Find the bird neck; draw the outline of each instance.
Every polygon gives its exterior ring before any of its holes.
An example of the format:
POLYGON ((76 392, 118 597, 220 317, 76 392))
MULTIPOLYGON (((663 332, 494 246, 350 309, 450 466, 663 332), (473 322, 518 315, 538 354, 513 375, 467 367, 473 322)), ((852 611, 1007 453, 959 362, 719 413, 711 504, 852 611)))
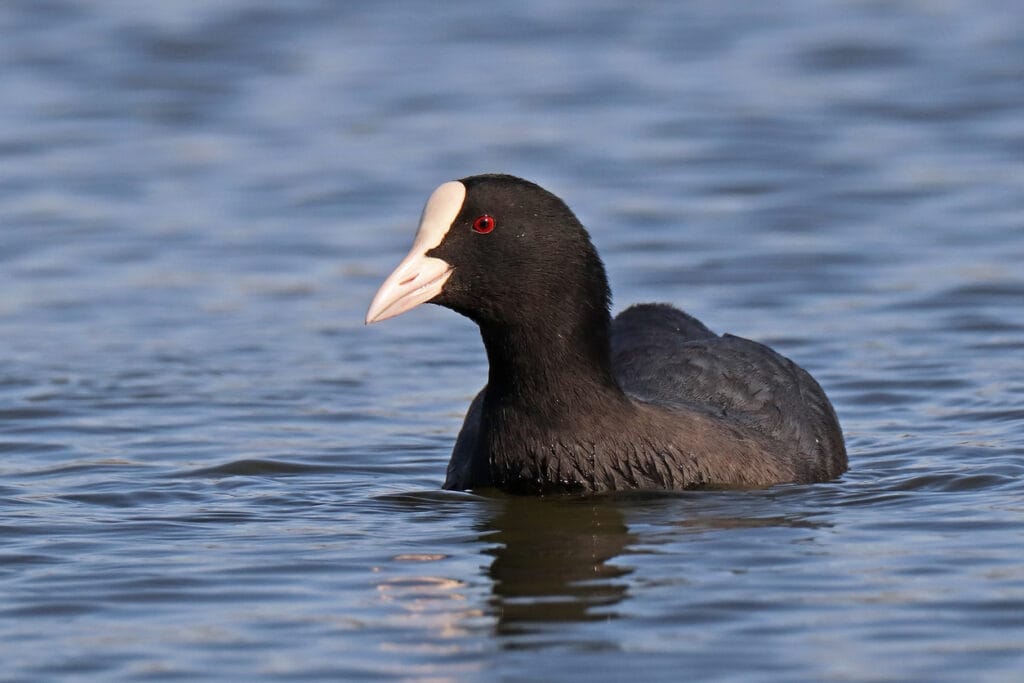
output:
POLYGON ((600 404, 626 400, 613 375, 610 356, 610 320, 607 310, 602 307, 581 314, 578 310, 569 316, 519 325, 512 323, 481 323, 480 328, 489 363, 489 372, 486 401, 503 410, 525 410, 536 418, 559 421, 572 418, 582 412, 593 413, 600 404))

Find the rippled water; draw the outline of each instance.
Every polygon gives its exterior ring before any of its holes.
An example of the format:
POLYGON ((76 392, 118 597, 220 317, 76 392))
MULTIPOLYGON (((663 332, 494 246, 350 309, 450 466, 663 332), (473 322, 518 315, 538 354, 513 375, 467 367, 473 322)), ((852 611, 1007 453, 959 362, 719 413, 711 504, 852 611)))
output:
POLYGON ((0 9, 0 492, 0 676, 3 680, 344 679, 464 680, 1016 681, 1024 667, 1024 34, 1017 2, 551 3, 172 2, 8 0, 0 9), (674 301, 717 329, 767 341, 814 372, 833 399, 847 434, 852 470, 836 483, 745 492, 541 500, 445 493, 438 490, 462 413, 486 374, 476 329, 457 315, 430 307, 367 329, 361 319, 374 288, 404 252, 426 193, 442 181, 482 171, 506 171, 534 179, 564 197, 589 227, 609 269, 618 308, 643 300, 674 301))

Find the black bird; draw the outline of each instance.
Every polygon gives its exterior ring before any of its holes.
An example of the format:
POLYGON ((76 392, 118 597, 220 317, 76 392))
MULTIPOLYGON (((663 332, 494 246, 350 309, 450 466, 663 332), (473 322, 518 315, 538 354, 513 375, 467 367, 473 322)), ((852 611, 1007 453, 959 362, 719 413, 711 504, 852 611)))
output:
POLYGON ((640 304, 610 319, 610 293, 604 268, 586 230, 562 200, 535 184, 513 176, 487 174, 444 183, 428 198, 411 251, 381 286, 367 311, 367 324, 398 315, 424 302, 439 304, 467 316, 478 324, 489 361, 488 382, 471 404, 453 451, 444 486, 450 490, 495 487, 513 493, 593 492, 635 489, 757 488, 785 482, 818 482, 834 479, 848 468, 842 432, 831 404, 816 381, 800 367, 763 344, 727 334, 719 336, 690 315, 665 304, 640 304))

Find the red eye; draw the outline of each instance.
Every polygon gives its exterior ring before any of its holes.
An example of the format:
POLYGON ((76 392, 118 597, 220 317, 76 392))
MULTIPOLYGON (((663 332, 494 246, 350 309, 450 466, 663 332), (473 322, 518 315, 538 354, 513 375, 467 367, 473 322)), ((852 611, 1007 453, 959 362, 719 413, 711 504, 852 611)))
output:
POLYGON ((495 219, 492 216, 484 214, 476 218, 472 225, 473 230, 481 234, 487 234, 493 231, 496 225, 495 219))

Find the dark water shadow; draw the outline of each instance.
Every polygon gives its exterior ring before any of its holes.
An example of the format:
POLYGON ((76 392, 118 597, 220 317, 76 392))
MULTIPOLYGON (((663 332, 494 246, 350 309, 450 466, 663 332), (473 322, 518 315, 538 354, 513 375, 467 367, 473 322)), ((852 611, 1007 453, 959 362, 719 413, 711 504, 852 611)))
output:
POLYGON ((479 540, 486 545, 485 554, 493 558, 486 571, 493 584, 488 611, 495 617, 495 635, 506 639, 501 646, 512 649, 543 648, 567 644, 602 649, 618 649, 618 644, 591 630, 586 633, 567 625, 610 621, 629 616, 623 607, 637 581, 632 576, 638 555, 657 551, 658 546, 677 545, 673 553, 687 552, 677 544, 689 544, 699 535, 703 543, 714 542, 708 535, 742 533, 754 529, 816 529, 830 526, 826 520, 818 519, 806 490, 799 492, 739 492, 695 494, 661 493, 633 493, 587 498, 546 499, 502 497, 490 498, 489 513, 478 524, 479 540))
MULTIPOLYGON (((480 540, 489 545, 485 553, 494 557, 486 572, 493 583, 490 610, 496 618, 495 633, 500 636, 515 636, 541 632, 552 625, 613 619, 617 617, 615 607, 627 596, 630 569, 611 562, 635 540, 627 528, 622 512, 606 500, 586 499, 559 499, 505 498, 479 526, 480 540)), ((546 646, 555 644, 548 635, 546 646)))

